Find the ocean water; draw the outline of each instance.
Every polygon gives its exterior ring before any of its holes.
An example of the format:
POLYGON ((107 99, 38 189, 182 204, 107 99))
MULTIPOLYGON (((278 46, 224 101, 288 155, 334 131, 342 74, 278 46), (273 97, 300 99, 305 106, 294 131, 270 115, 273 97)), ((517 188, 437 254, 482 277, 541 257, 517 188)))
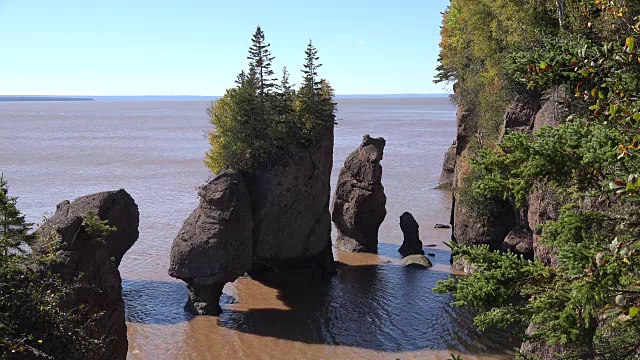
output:
POLYGON ((338 123, 335 132, 333 187, 345 158, 359 145, 364 134, 387 139, 382 167, 388 214, 380 229, 380 254, 350 254, 334 250, 336 259, 346 264, 340 267, 338 275, 325 283, 280 291, 246 278, 227 285, 222 300, 223 314, 218 317, 192 317, 182 309, 188 293, 183 283, 167 276, 170 245, 185 219, 198 203, 196 190, 211 174, 201 161, 208 148, 206 133, 211 127, 205 112, 208 103, 204 101, 0 102, 0 170, 10 183, 10 194, 19 196, 18 204, 30 221, 38 222, 44 212, 54 213, 57 202, 95 192, 123 188, 131 194, 141 210, 140 238, 124 258, 120 267, 127 315, 129 359, 397 359, 448 359, 451 353, 465 354, 464 359, 500 359, 513 357, 502 333, 480 333, 472 326, 472 313, 450 306, 451 297, 431 292, 437 281, 451 276, 447 247, 442 244, 450 239, 450 230, 434 229, 434 223, 448 223, 451 193, 436 189, 444 154, 455 137, 455 107, 445 98, 421 98, 369 99, 347 98, 338 100, 338 123), (411 211, 419 223, 422 242, 438 246, 427 249, 435 266, 427 271, 400 267, 397 250, 403 239, 398 217, 405 211, 411 211))

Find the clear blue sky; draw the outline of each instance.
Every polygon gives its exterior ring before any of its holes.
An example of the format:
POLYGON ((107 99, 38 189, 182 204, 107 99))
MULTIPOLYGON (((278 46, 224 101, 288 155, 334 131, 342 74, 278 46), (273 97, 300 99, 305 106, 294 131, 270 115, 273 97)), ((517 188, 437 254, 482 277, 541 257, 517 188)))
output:
POLYGON ((310 37, 318 49, 321 63, 320 75, 329 80, 339 94, 444 93, 444 85, 432 83, 437 61, 441 13, 448 4, 448 0, 340 0, 309 1, 181 0, 0 0, 0 95, 221 95, 233 82, 240 70, 246 68, 246 56, 251 36, 257 24, 261 25, 270 43, 276 69, 286 65, 292 74, 292 80, 298 84, 306 45, 310 37))

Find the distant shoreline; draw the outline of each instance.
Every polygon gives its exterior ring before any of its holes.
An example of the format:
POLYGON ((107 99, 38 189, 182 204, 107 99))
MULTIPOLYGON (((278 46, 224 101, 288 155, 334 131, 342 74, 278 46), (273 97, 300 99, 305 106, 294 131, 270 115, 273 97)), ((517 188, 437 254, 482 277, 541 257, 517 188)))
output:
POLYGON ((65 97, 43 96, 0 96, 0 102, 23 102, 46 101, 94 101, 94 98, 84 97, 65 97))
MULTIPOLYGON (((193 96, 187 95, 165 96, 49 96, 45 95, 41 96, 0 96, 0 102, 8 102, 21 101, 28 102, 51 101, 156 101, 171 100, 175 101, 184 100, 206 100, 211 101, 220 98, 220 96, 193 96)), ((352 95, 336 95, 335 99, 347 99, 351 98, 372 99, 399 98, 440 98, 449 97, 449 94, 356 94, 352 95)))

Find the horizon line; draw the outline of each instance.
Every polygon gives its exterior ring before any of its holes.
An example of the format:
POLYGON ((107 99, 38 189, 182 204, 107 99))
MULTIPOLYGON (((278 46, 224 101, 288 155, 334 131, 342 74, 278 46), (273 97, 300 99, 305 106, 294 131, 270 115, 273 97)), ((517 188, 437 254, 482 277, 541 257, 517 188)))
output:
MULTIPOLYGON (((0 97, 221 97, 224 95, 191 95, 187 94, 181 95, 155 95, 151 94, 141 95, 99 95, 77 94, 69 95, 47 94, 22 94, 16 95, 0 94, 0 97)), ((401 95, 452 95, 449 93, 442 92, 444 93, 366 93, 344 94, 336 94, 333 96, 378 96, 401 95)))

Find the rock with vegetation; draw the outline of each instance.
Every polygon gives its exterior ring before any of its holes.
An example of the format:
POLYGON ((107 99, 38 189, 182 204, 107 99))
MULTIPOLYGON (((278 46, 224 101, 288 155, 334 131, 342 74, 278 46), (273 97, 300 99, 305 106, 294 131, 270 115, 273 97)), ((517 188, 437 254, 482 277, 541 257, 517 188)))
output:
MULTIPOLYGON (((205 162, 214 174, 231 169, 241 173, 249 192, 252 222, 252 261, 250 275, 255 279, 265 281, 289 279, 291 274, 301 274, 307 280, 325 278, 335 272, 331 244, 331 222, 329 210, 330 192, 330 177, 333 161, 333 135, 336 105, 333 101, 333 90, 327 81, 318 76, 319 63, 316 49, 310 41, 306 48, 302 82, 296 90, 290 83, 288 71, 284 68, 279 83, 276 83, 271 65, 273 59, 263 31, 259 26, 254 34, 249 52, 249 68, 238 75, 235 87, 231 88, 209 108, 210 120, 214 128, 209 134, 210 149, 206 155, 205 162)), ((219 285, 191 293, 200 296, 211 296, 219 294, 219 285)))
POLYGON ((419 254, 412 254, 414 255, 409 255, 405 257, 401 260, 401 265, 409 267, 426 269, 432 267, 432 264, 428 258, 423 255, 419 254))
POLYGON ((198 315, 217 315, 222 311, 219 304, 222 289, 227 282, 233 282, 250 269, 253 255, 253 220, 249 192, 242 176, 236 172, 228 171, 219 175, 200 188, 198 192, 200 199, 199 205, 185 221, 174 241, 171 250, 169 275, 187 282, 190 291, 185 310, 198 315))
POLYGON ((438 186, 437 187, 441 189, 451 189, 453 182, 455 166, 456 156, 456 152, 457 144, 455 140, 447 150, 444 157, 443 164, 438 186))
POLYGON ((127 352, 127 338, 119 272, 110 259, 104 240, 113 229, 93 214, 67 217, 59 216, 55 222, 50 220, 34 234, 30 232, 32 224, 27 223, 16 205, 17 198, 9 196, 7 182, 0 175, 0 295, 0 358, 32 359, 125 359, 127 352), (27 246, 32 246, 33 251, 27 251, 27 246))
POLYGON ((362 144, 348 156, 340 172, 333 201, 332 220, 337 230, 336 247, 344 251, 377 253, 378 245, 378 230, 386 215, 386 198, 382 181, 382 167, 380 162, 383 158, 384 147, 386 142, 383 138, 371 138, 368 134, 363 137, 362 144))
POLYGON ((459 106, 464 110, 466 126, 458 124, 458 147, 454 180, 454 255, 476 267, 472 276, 440 282, 436 291, 453 293, 460 304, 472 304, 480 311, 474 322, 482 328, 517 325, 525 339, 522 351, 546 359, 557 359, 559 353, 568 358, 611 359, 636 359, 640 353, 640 300, 638 289, 640 222, 636 207, 640 191, 637 130, 640 107, 638 85, 640 81, 639 38, 640 2, 626 0, 606 2, 581 0, 541 3, 530 0, 521 2, 453 0, 443 17, 439 78, 444 81, 454 81, 459 106), (492 236, 492 241, 467 241, 478 235, 455 226, 459 222, 474 224, 506 239, 492 236), (469 215, 506 210, 511 206, 515 221, 487 222, 469 215), (523 247, 530 255, 529 242, 534 251, 533 261, 498 249, 523 247), (502 128, 517 130, 498 134, 500 118, 507 120, 502 128), (534 93, 534 100, 523 104, 522 95, 534 93), (485 26, 489 18, 493 26, 485 26))
POLYGON ((104 239, 109 253, 109 257, 113 259, 114 263, 118 266, 123 256, 134 244, 138 238, 139 234, 138 226, 139 222, 139 214, 138 207, 132 197, 125 190, 121 189, 120 190, 103 192, 88 195, 75 199, 73 202, 65 201, 57 205, 56 213, 50 218, 50 222, 57 223, 59 219, 79 217, 85 216, 90 213, 94 214, 99 218, 107 221, 108 225, 117 229, 112 232, 104 239))
POLYGON ((419 226, 412 214, 408 212, 404 212, 400 217, 400 226, 404 237, 403 242, 398 251, 403 257, 419 254, 420 255, 424 255, 423 245, 419 235, 419 226))
POLYGON ((89 338, 101 341, 100 350, 91 358, 100 359, 125 359, 128 348, 121 280, 117 265, 124 252, 138 239, 138 211, 134 201, 126 191, 119 190, 88 195, 77 199, 70 203, 66 201, 59 204, 55 214, 37 230, 38 240, 34 245, 35 253, 48 254, 51 260, 46 269, 66 283, 74 285, 71 291, 62 301, 61 308, 69 310, 81 308, 88 309, 91 313, 75 320, 78 329, 82 329, 89 338))

